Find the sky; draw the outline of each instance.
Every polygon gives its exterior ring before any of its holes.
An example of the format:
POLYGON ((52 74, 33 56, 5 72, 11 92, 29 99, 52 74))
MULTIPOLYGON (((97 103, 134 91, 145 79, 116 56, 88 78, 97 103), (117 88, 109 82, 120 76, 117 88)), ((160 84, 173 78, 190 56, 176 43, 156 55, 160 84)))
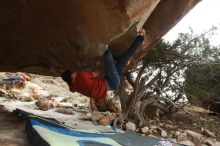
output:
POLYGON ((165 40, 172 41, 176 38, 178 33, 185 32, 189 32, 189 27, 191 27, 195 33, 201 33, 208 30, 213 26, 219 27, 218 28, 219 30, 217 31, 215 36, 211 39, 212 44, 215 45, 220 45, 220 0, 201 0, 184 18, 163 37, 165 40))

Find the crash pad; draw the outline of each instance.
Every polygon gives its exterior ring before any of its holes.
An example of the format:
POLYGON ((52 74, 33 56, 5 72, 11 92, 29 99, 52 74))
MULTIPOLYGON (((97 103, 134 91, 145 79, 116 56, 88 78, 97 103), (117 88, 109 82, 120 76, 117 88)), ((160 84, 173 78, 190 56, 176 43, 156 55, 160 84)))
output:
MULTIPOLYGON (((26 122, 25 130, 27 134, 28 139, 32 145, 37 146, 41 145, 42 146, 158 146, 162 146, 160 141, 166 142, 166 141, 158 138, 147 136, 142 136, 136 133, 123 131, 118 132, 116 128, 111 128, 116 130, 109 132, 94 132, 91 128, 91 132, 89 129, 87 131, 68 126, 53 119, 49 119, 34 115, 18 109, 17 108, 14 112, 18 114, 22 118, 27 121, 26 122)), ((171 146, 178 146, 178 144, 173 144, 167 141, 167 143, 171 146)))

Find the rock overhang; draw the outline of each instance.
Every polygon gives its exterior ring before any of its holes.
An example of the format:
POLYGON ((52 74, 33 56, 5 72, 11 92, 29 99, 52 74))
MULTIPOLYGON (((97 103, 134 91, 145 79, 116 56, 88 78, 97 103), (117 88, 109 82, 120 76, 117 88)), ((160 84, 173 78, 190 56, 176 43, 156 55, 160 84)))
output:
POLYGON ((58 75, 65 68, 72 68, 75 70, 79 70, 88 66, 97 66, 96 62, 100 61, 101 57, 105 50, 104 45, 108 44, 119 53, 123 52, 133 40, 135 36, 136 30, 143 26, 147 31, 147 35, 144 44, 142 52, 138 52, 136 56, 132 60, 132 64, 136 64, 152 45, 174 26, 183 16, 199 2, 199 0, 120 0, 110 1, 97 0, 91 1, 87 0, 83 1, 79 0, 65 0, 61 1, 57 0, 38 1, 22 0, 9 0, 0 2, 0 52, 1 56, 0 61, 0 71, 22 71, 34 73, 58 75))

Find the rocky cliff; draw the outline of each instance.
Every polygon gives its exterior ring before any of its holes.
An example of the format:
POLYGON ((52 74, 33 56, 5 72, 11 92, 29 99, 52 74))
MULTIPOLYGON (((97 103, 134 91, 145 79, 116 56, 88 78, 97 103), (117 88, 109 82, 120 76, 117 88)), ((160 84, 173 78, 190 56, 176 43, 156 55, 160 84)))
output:
POLYGON ((147 34, 144 46, 144 51, 139 51, 132 61, 132 64, 136 64, 137 62, 155 42, 159 39, 175 25, 187 12, 197 4, 199 0, 111 0, 43 0, 9 0, 5 1, 0 1, 0 71, 25 71, 35 73, 56 75, 66 67, 70 67, 76 70, 79 70, 85 67, 94 65, 99 61, 105 49, 105 44, 109 44, 113 48, 119 53, 123 52, 135 37, 135 32, 137 28, 143 27, 147 30, 147 34))

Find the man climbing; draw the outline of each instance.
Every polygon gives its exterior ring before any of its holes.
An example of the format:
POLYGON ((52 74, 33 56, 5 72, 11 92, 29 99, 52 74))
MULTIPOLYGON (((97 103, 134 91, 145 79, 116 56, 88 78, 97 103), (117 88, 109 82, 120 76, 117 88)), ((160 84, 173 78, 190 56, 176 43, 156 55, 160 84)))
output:
POLYGON ((112 49, 108 48, 104 54, 104 60, 105 72, 106 74, 104 78, 100 78, 98 74, 96 72, 88 71, 73 72, 70 70, 65 70, 62 74, 62 79, 68 84, 70 91, 74 92, 78 92, 84 95, 96 99, 94 100, 101 99, 105 99, 107 95, 107 90, 115 90, 120 84, 120 78, 122 75, 125 67, 130 59, 137 49, 142 43, 144 39, 145 31, 142 27, 138 32, 136 38, 132 44, 122 55, 118 56, 116 55, 112 49))

